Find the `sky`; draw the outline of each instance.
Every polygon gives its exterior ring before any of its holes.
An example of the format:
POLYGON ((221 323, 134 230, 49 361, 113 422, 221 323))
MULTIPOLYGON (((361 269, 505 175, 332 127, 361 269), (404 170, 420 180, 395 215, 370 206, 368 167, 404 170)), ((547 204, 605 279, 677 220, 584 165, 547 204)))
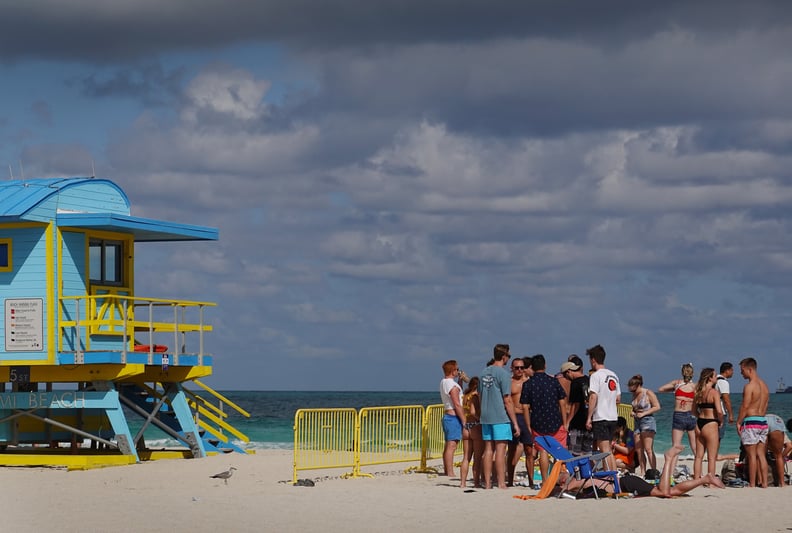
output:
MULTIPOLYGON (((0 0, 0 170, 15 177, 96 176, 115 181, 131 199, 133 215, 220 228, 219 242, 139 244, 136 248, 136 294, 142 296, 218 302, 207 316, 215 329, 205 341, 216 362, 210 385, 225 390, 437 390, 443 361, 455 358, 470 376, 482 370, 496 343, 510 343, 513 355, 543 354, 554 372, 569 355, 602 343, 608 365, 625 381, 638 372, 653 389, 678 376, 681 364, 691 361, 698 370, 751 356, 771 389, 781 377, 792 383, 792 63, 792 8, 784 1, 635 1, 321 0, 116 0, 0 0)), ((732 391, 742 391, 739 373, 732 380, 732 391)))

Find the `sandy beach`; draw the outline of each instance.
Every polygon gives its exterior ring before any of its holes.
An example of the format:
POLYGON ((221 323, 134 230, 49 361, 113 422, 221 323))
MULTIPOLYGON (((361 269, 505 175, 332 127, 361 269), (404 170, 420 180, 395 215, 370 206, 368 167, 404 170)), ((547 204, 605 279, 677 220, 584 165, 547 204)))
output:
MULTIPOLYGON (((685 497, 666 500, 647 498, 612 500, 518 500, 513 495, 536 493, 524 488, 462 492, 456 479, 424 474, 404 474, 402 465, 385 465, 368 470, 376 473, 375 478, 339 479, 339 471, 305 471, 299 477, 317 479, 314 487, 291 486, 292 452, 270 450, 247 456, 232 454, 196 460, 161 460, 126 466, 73 472, 39 468, 3 468, 2 497, 6 511, 4 525, 14 531, 148 531, 415 531, 490 530, 497 527, 524 526, 541 531, 571 531, 584 526, 617 531, 785 531, 792 528, 791 489, 698 488, 685 497), (238 468, 228 485, 210 476, 231 466, 238 468)), ((679 462, 693 469, 690 459, 679 462)))

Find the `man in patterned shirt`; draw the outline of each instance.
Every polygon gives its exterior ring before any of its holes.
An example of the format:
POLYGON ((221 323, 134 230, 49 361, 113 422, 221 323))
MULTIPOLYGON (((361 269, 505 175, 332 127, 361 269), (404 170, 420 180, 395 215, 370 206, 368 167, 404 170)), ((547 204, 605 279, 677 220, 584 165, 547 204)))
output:
MULTIPOLYGON (((556 378, 546 373, 546 362, 543 354, 536 354, 532 359, 533 377, 524 384, 520 400, 526 424, 534 437, 550 435, 565 447, 567 443, 566 418, 567 414, 566 393, 556 378)), ((549 464, 548 452, 536 446, 539 453, 539 459, 540 471, 543 483, 547 476, 549 464)))

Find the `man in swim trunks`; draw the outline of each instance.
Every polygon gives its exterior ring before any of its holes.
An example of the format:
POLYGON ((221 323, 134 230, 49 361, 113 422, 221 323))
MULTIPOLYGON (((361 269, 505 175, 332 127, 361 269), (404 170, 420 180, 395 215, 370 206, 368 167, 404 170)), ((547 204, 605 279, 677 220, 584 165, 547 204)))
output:
POLYGON ((517 423, 520 430, 519 435, 514 437, 508 446, 507 459, 507 486, 513 486, 515 470, 524 452, 526 456, 526 468, 528 475, 529 486, 533 486, 533 466, 534 462, 533 441, 531 433, 528 429, 522 409, 519 402, 524 383, 528 381, 531 373, 528 368, 531 357, 524 358, 515 358, 511 365, 512 372, 511 391, 512 402, 515 407, 517 423))
POLYGON ((769 390, 766 384, 757 374, 757 362, 753 357, 747 357, 740 362, 740 369, 742 377, 748 380, 743 390, 743 399, 737 420, 738 432, 742 443, 745 449, 748 466, 748 482, 750 487, 760 486, 764 488, 768 487, 768 466, 766 458, 766 447, 768 432, 768 425, 765 417, 769 400, 769 390))
POLYGON ((515 412, 511 396, 511 378, 508 371, 503 366, 508 359, 509 346, 505 344, 497 344, 494 349, 493 364, 485 368, 480 374, 479 388, 478 388, 481 404, 481 416, 482 434, 484 442, 483 469, 485 488, 491 488, 493 463, 495 470, 498 488, 506 489, 506 454, 508 442, 512 440, 513 436, 519 436, 520 430, 516 420, 515 412))
MULTIPOLYGON (((557 379, 546 372, 546 362, 543 354, 536 354, 532 359, 533 377, 523 385, 520 402, 528 429, 532 431, 534 439, 539 436, 553 436, 563 447, 567 446, 566 414, 567 416, 566 394, 557 379)), ((549 465, 549 456, 546 450, 537 446, 539 453, 539 464, 541 477, 543 481, 547 478, 549 465)))

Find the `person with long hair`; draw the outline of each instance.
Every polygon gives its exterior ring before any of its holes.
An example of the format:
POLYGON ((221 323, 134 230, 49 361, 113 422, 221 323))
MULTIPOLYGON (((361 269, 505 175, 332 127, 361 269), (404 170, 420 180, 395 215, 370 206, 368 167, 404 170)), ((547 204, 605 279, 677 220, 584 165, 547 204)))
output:
POLYGON ((611 446, 616 463, 617 468, 633 472, 636 466, 634 461, 635 451, 635 445, 634 432, 627 427, 627 420, 620 416, 617 421, 617 428, 614 432, 612 439, 611 446))
POLYGON ((681 366, 682 379, 673 380, 659 388, 657 392, 674 392, 675 404, 672 422, 672 447, 681 446, 683 434, 687 433, 691 451, 695 454, 696 446, 696 419, 692 412, 693 402, 695 394, 695 386, 693 382, 694 370, 692 363, 686 363, 681 366))
POLYGON ((708 472, 711 476, 715 476, 719 439, 718 429, 723 422, 723 413, 720 398, 720 394, 715 386, 717 377, 714 368, 703 368, 695 389, 692 412, 697 418, 697 446, 695 450, 694 469, 694 479, 702 477, 704 453, 707 453, 708 472))
POLYGON ((471 377, 463 396, 462 404, 466 422, 463 427, 462 437, 463 451, 463 456, 460 468, 460 487, 465 489, 471 458, 473 461, 473 485, 476 489, 481 487, 482 476, 481 472, 483 451, 484 447, 480 422, 480 400, 478 392, 479 377, 471 377))
POLYGON ((649 469, 657 470, 656 454, 653 447, 657 428, 656 420, 654 414, 662 408, 654 392, 644 387, 642 375, 638 374, 629 379, 628 388, 632 393, 632 414, 635 420, 635 445, 638 456, 639 465, 643 474, 647 474, 647 460, 649 469))

